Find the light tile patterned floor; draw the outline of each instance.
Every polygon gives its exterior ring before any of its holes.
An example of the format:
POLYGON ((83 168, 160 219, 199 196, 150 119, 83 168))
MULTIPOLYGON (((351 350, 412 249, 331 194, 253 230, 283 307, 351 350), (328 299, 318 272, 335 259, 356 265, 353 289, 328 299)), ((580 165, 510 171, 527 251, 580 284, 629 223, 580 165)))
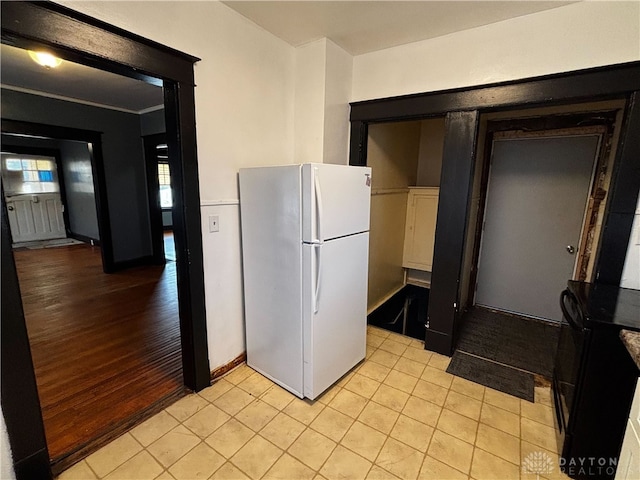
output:
POLYGON ((59 480, 83 479, 285 479, 289 480, 350 479, 494 479, 505 480, 546 478, 550 480, 569 478, 559 473, 549 389, 536 387, 534 404, 445 373, 450 358, 423 350, 422 342, 368 326, 367 359, 314 402, 300 400, 246 366, 241 366, 202 392, 187 396, 63 473, 59 480))

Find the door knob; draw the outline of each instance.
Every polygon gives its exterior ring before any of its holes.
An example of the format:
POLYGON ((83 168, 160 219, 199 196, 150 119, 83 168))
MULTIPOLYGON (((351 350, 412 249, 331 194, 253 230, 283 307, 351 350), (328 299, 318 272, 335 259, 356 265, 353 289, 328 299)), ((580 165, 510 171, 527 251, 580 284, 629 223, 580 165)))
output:
POLYGON ((567 245, 566 249, 569 254, 574 254, 575 250, 574 246, 570 245, 567 245))
POLYGON ((10 205, 6 208, 8 208, 8 210, 13 211, 14 209, 14 207, 10 205))

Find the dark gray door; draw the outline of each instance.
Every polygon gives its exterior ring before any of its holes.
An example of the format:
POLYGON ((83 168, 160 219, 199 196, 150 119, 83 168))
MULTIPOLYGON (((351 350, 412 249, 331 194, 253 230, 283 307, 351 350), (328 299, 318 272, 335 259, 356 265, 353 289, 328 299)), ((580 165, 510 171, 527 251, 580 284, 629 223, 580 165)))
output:
POLYGON ((504 311, 557 321, 561 319, 558 298, 574 271, 594 163, 599 146, 599 135, 518 139, 503 139, 494 141, 486 203, 484 228, 479 259, 476 304, 504 311))

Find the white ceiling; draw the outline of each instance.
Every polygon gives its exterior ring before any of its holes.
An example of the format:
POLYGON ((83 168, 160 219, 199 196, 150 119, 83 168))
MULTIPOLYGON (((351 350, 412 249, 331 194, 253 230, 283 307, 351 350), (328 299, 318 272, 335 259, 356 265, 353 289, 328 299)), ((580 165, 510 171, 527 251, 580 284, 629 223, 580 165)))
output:
POLYGON ((359 1, 268 1, 222 0, 225 4, 273 34, 296 47, 324 37, 328 38, 353 55, 357 55, 435 37, 549 9, 576 2, 566 1, 517 1, 513 0, 493 1, 478 0, 472 1, 403 1, 399 0, 359 1))
MULTIPOLYGON (((356 55, 443 35, 573 3, 569 1, 518 1, 514 0, 502 1, 400 1, 313 1, 258 1, 232 0, 223 3, 283 40, 296 47, 324 37, 328 38, 350 53, 356 55)), ((34 63, 25 51, 2 44, 0 51, 0 81, 3 87, 44 93, 50 95, 133 112, 139 112, 163 105, 162 89, 146 83, 66 61, 56 69, 48 70, 34 63)))

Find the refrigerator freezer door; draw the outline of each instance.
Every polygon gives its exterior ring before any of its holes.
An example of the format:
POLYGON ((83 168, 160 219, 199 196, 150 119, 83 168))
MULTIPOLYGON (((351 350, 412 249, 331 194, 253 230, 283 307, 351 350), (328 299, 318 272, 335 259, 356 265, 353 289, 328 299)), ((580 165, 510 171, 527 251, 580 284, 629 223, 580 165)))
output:
POLYGON ((371 169, 367 167, 361 167, 325 164, 303 164, 302 169, 303 215, 303 241, 308 243, 322 241, 340 237, 369 230, 371 183, 371 169))
POLYGON ((367 277, 369 233, 359 234, 328 241, 321 245, 303 244, 304 378, 304 396, 313 399, 317 397, 366 356, 366 329, 367 277))
POLYGON ((240 192, 244 280, 247 364, 298 396, 303 397, 303 385, 302 273, 300 165, 294 166, 241 169, 239 174, 240 192))

